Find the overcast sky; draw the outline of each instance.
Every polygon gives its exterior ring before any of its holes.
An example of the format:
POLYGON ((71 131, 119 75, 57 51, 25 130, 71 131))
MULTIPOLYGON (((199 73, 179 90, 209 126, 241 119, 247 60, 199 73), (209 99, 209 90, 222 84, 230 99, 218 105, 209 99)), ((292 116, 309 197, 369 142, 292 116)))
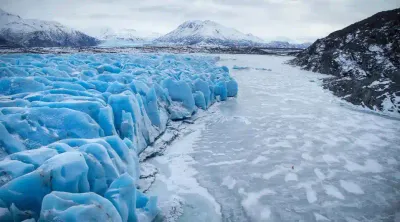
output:
POLYGON ((148 32, 152 31, 164 34, 174 29, 180 24, 188 20, 213 20, 223 25, 235 28, 245 33, 251 33, 267 40, 284 37, 290 39, 300 41, 313 41, 317 38, 323 37, 331 32, 370 16, 377 12, 400 7, 400 0, 139 0, 0 0, 0 7, 4 10, 19 15, 24 18, 28 18, 48 20, 54 20, 80 30, 93 32, 95 30, 106 27, 123 28, 132 28, 139 31, 148 32))

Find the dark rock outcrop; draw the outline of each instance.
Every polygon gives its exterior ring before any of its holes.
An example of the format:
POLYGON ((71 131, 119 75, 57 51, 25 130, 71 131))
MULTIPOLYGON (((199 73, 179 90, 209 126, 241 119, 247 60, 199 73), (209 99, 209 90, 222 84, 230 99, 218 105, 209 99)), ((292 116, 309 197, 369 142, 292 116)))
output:
POLYGON ((400 112, 400 9, 380 12, 366 19, 351 25, 341 30, 332 33, 323 39, 319 39, 308 48, 297 55, 295 59, 291 60, 289 63, 295 65, 300 66, 304 69, 325 74, 331 74, 336 77, 324 79, 324 86, 332 91, 336 95, 350 102, 358 105, 362 105, 375 110, 383 110, 387 111, 400 112))

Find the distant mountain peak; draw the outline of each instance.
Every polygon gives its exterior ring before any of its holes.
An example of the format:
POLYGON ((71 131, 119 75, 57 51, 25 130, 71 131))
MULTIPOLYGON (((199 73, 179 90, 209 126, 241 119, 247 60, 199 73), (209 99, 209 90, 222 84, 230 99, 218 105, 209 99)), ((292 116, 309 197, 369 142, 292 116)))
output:
POLYGON ((156 41, 161 42, 174 44, 193 45, 222 45, 226 46, 247 45, 255 45, 263 43, 263 40, 250 34, 245 34, 235 29, 224 26, 216 22, 209 20, 192 20, 184 22, 180 25, 173 31, 157 39, 156 41))
POLYGON ((307 48, 310 44, 305 43, 301 44, 290 44, 289 42, 275 41, 267 43, 262 39, 250 33, 245 34, 233 28, 229 28, 211 20, 190 20, 179 25, 176 29, 165 35, 155 40, 157 42, 168 44, 186 45, 209 46, 247 46, 269 47, 276 48, 307 48))
POLYGON ((136 42, 139 41, 150 41, 161 36, 161 34, 154 32, 145 32, 137 31, 136 29, 132 28, 115 29, 108 27, 106 27, 97 32, 95 36, 102 40, 119 40, 136 42))
POLYGON ((92 46, 98 44, 98 40, 83 33, 70 28, 54 21, 45 21, 33 19, 24 19, 19 16, 12 14, 0 9, 0 38, 5 46, 16 47, 14 46, 33 47, 44 47, 67 46, 77 47, 82 46, 92 46))

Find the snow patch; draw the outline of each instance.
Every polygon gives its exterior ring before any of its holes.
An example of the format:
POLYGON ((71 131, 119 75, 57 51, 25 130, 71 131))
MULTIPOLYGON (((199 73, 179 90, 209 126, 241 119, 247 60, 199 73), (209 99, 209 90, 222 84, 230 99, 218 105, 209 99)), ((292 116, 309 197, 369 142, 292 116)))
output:
POLYGON ((224 161, 213 163, 206 164, 205 166, 216 166, 227 165, 231 165, 244 162, 247 160, 245 159, 240 159, 238 160, 224 161))
POLYGON ((221 215, 221 206, 217 203, 212 195, 203 187, 199 184, 195 177, 198 172, 190 166, 196 162, 189 154, 193 152, 193 144, 196 140, 200 138, 202 130, 204 126, 200 125, 196 130, 188 135, 179 140, 174 142, 165 152, 164 156, 157 158, 157 161, 161 161, 161 163, 168 163, 168 167, 170 170, 170 175, 162 177, 166 178, 161 178, 167 186, 168 190, 176 192, 178 194, 196 194, 200 195, 208 200, 214 206, 215 212, 219 215, 221 215))
POLYGON ((292 181, 298 181, 298 177, 297 174, 293 173, 289 173, 287 174, 286 174, 285 178, 285 182, 292 181))
POLYGON ((267 220, 269 219, 271 214, 271 210, 269 206, 261 204, 259 200, 261 197, 265 196, 273 195, 277 194, 273 191, 269 189, 264 189, 258 192, 252 192, 248 193, 246 198, 241 202, 248 215, 255 220, 267 220))
POLYGON ((340 184, 342 188, 346 190, 347 192, 357 194, 364 194, 364 192, 361 188, 360 186, 355 183, 351 181, 340 180, 340 184))
POLYGON ((263 156, 259 156, 255 158, 251 163, 251 164, 256 165, 259 163, 263 162, 268 160, 269 159, 263 156))
POLYGON ((316 213, 314 213, 315 220, 318 221, 330 221, 328 218, 320 214, 316 213))
POLYGON ((314 160, 313 159, 312 155, 311 157, 310 154, 306 153, 304 153, 301 155, 303 159, 310 161, 314 160))
POLYGON ((335 186, 331 185, 325 185, 323 186, 327 195, 343 200, 346 198, 343 195, 335 186))
POLYGON ((329 154, 325 154, 322 156, 324 161, 329 164, 333 163, 337 163, 340 162, 337 158, 329 154))
POLYGON ((316 168, 315 170, 314 168, 314 173, 315 173, 319 180, 324 180, 326 177, 325 176, 320 169, 316 168))
POLYGON ((370 49, 368 50, 372 52, 376 52, 383 53, 384 52, 382 48, 381 48, 377 45, 370 45, 368 49, 370 49))
POLYGON ((225 178, 224 176, 223 183, 222 181, 221 185, 225 186, 229 189, 233 189, 234 188, 236 184, 236 180, 230 176, 226 176, 225 178))
POLYGON ((347 160, 346 161, 345 168, 350 171, 360 171, 365 172, 378 173, 383 172, 383 168, 381 164, 380 164, 375 160, 371 159, 367 159, 364 164, 365 165, 361 165, 357 163, 347 160))
POLYGON ((315 220, 318 221, 330 221, 328 218, 318 213, 314 213, 315 220))

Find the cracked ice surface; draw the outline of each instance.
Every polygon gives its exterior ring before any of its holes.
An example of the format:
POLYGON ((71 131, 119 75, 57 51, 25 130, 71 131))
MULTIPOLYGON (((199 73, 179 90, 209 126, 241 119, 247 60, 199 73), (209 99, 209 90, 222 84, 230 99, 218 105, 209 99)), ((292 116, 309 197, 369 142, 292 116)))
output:
MULTIPOLYGON (((393 221, 400 220, 400 164, 400 123, 398 118, 385 116, 365 110, 342 101, 321 87, 319 78, 327 77, 281 64, 288 58, 282 57, 238 55, 221 56, 220 64, 231 68, 235 66, 246 67, 263 67, 272 71, 267 71, 252 69, 232 70, 232 74, 240 86, 241 90, 236 100, 229 100, 214 107, 215 114, 202 123, 203 127, 190 146, 192 150, 186 163, 197 172, 193 175, 201 186, 208 190, 220 207, 222 221, 393 221)), ((172 154, 164 158, 173 158, 172 154)), ((203 221, 198 214, 198 221, 203 221)), ((174 153, 172 145, 170 152, 174 153)), ((200 205, 192 207, 198 209, 200 205)))
MULTIPOLYGON (((202 56, 134 54, 82 54, 60 55, 17 54, 0 56, 0 214, 0 221, 21 221, 32 218, 36 220, 46 221, 151 221, 159 212, 156 197, 148 197, 138 190, 138 185, 144 192, 150 186, 158 169, 142 167, 141 183, 138 182, 140 175, 139 160, 138 156, 164 132, 169 120, 178 120, 190 117, 200 109, 206 109, 216 101, 237 95, 237 82, 230 77, 228 68, 216 66, 216 58, 202 56)), ((180 198, 173 198, 174 203, 179 203, 180 198)))

